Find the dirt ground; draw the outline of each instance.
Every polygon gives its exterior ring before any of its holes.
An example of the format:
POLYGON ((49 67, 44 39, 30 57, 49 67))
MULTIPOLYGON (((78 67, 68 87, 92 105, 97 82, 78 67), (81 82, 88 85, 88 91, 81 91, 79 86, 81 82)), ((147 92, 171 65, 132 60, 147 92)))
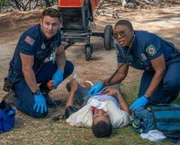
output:
MULTIPOLYGON (((94 50, 92 60, 87 62, 85 59, 84 50, 84 44, 77 44, 71 47, 66 50, 67 58, 69 60, 75 65, 74 73, 77 73, 79 76, 78 81, 82 84, 86 80, 91 80, 94 84, 99 80, 105 79, 112 74, 115 70, 117 65, 116 58, 116 51, 115 49, 108 51, 105 50, 103 44, 103 39, 98 37, 92 37, 92 42, 94 50)), ((121 12, 122 19, 127 19, 131 21, 133 25, 135 30, 145 30, 153 32, 166 39, 172 42, 179 48, 180 44, 180 3, 176 3, 169 8, 148 9, 144 10, 134 10, 130 12, 121 12)), ((7 75, 8 65, 11 58, 13 54, 14 49, 19 38, 23 31, 30 27, 39 22, 39 16, 40 10, 28 12, 17 12, 0 14, 0 75, 0 98, 7 93, 2 91, 4 77, 7 75)), ((17 116, 16 114, 17 121, 15 127, 19 128, 23 126, 27 129, 37 121, 17 111, 17 116)), ((109 17, 101 17, 97 16, 95 19, 96 27, 98 31, 103 31, 105 25, 110 24, 114 25, 117 20, 109 17)), ((52 91, 52 96, 55 98, 61 98, 64 104, 67 99, 68 95, 65 89, 65 85, 68 80, 67 78, 56 90, 52 91)), ((127 77, 123 84, 124 85, 133 81, 139 81, 140 75, 142 72, 131 68, 127 77)), ((13 134, 9 133, 9 137, 13 137, 13 134)), ((51 111, 56 115, 56 110, 51 111)), ((2 140, 3 135, 0 140, 2 140)), ((51 116, 52 114, 48 115, 51 116)))

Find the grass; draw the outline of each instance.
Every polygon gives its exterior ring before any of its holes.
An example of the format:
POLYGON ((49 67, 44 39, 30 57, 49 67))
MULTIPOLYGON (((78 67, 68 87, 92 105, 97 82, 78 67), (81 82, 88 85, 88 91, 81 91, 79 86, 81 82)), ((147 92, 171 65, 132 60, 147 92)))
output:
MULTIPOLYGON (((91 131, 91 129, 83 128, 79 128, 73 127, 69 125, 64 121, 59 121, 55 122, 51 120, 51 116, 49 116, 45 119, 34 119, 30 117, 23 114, 18 114, 16 118, 16 123, 15 128, 10 131, 11 132, 4 133, 0 135, 0 144, 3 145, 83 145, 138 145, 145 145, 143 144, 152 145, 172 145, 174 144, 168 141, 167 140, 159 143, 149 142, 151 141, 145 140, 140 138, 140 135, 132 131, 129 127, 118 129, 114 129, 111 137, 110 138, 98 139, 94 137, 91 131)), ((137 95, 139 87, 139 82, 136 82, 132 83, 128 83, 124 85, 121 86, 121 88, 125 97, 129 103, 132 103, 135 99, 137 95)), ((180 97, 178 97, 175 102, 175 103, 180 104, 180 97)), ((54 110, 49 110, 52 111, 54 110)))

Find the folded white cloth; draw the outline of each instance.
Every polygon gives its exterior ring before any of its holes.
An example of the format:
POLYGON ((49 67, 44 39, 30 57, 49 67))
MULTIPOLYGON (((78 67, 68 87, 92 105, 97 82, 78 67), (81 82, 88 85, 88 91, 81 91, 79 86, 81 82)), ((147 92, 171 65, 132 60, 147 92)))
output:
POLYGON ((167 138, 166 137, 162 132, 161 132, 157 130, 152 130, 147 133, 141 133, 140 137, 144 139, 147 139, 154 142, 159 142, 167 138))
POLYGON ((140 137, 144 139, 148 139, 148 135, 149 137, 148 133, 142 133, 141 132, 140 137))
POLYGON ((92 106, 97 108, 100 109, 104 108, 107 103, 100 101, 99 101, 96 99, 90 98, 87 103, 89 106, 92 106))

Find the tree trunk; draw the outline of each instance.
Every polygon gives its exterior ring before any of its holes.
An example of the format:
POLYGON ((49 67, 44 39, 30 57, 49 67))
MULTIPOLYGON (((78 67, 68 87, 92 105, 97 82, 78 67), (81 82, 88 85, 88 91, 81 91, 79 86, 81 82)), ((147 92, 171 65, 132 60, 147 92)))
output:
POLYGON ((45 0, 46 4, 46 7, 51 7, 51 4, 49 0, 45 0))
POLYGON ((21 10, 21 8, 19 4, 18 0, 11 0, 14 1, 15 5, 18 10, 21 10))

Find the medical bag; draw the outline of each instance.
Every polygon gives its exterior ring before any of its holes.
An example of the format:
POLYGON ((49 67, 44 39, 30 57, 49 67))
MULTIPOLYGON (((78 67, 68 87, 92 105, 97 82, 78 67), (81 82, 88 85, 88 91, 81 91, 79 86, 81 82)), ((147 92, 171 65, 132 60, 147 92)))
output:
POLYGON ((14 126, 15 121, 15 117, 16 111, 9 105, 11 104, 8 104, 4 101, 3 100, 0 104, 0 134, 4 132, 10 131, 14 126))
POLYGON ((155 130, 156 129, 164 133, 164 134, 167 138, 168 139, 175 143, 180 142, 180 106, 175 104, 161 104, 159 105, 152 105, 145 107, 141 107, 134 110, 132 114, 131 129, 136 132, 141 133, 147 133, 151 130, 155 130))

